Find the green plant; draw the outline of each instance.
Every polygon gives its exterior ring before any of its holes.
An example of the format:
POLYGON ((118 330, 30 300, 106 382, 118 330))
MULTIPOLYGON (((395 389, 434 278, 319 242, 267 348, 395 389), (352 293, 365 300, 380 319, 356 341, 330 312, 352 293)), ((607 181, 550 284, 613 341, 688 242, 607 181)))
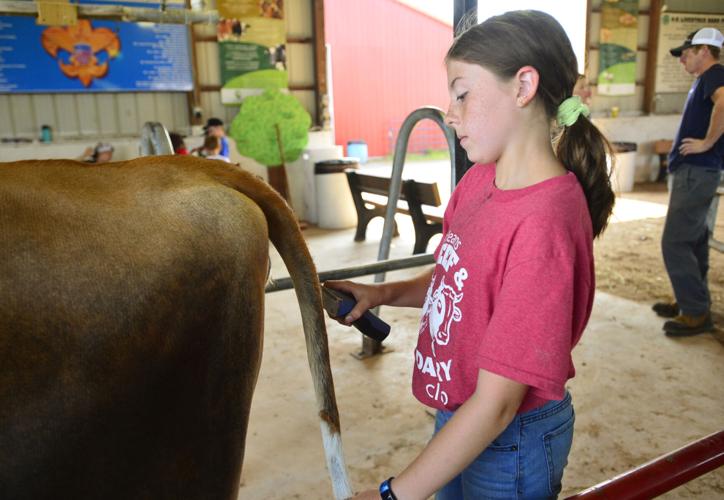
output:
POLYGON ((275 89, 268 89, 262 94, 244 99, 239 112, 231 123, 229 134, 236 142, 239 153, 267 166, 270 184, 288 200, 288 188, 285 169, 285 163, 296 160, 308 143, 308 131, 311 125, 311 117, 295 97, 275 89))

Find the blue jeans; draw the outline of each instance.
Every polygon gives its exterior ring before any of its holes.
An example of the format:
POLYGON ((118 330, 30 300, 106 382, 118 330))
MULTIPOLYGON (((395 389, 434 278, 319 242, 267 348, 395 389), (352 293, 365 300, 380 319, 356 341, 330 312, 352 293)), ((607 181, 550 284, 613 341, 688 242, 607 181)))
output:
POLYGON ((693 316, 703 315, 709 311, 711 303, 707 281, 709 258, 707 215, 712 204, 720 178, 720 170, 681 164, 670 176, 670 197, 661 244, 665 267, 669 276, 676 299, 682 313, 693 316))
MULTIPOLYGON (((516 416, 509 426, 459 475, 454 478, 436 494, 436 500, 521 499, 555 499, 561 489, 561 481, 572 442, 575 417, 570 394, 566 393, 562 401, 551 401, 541 407, 516 416)), ((452 416, 452 412, 438 411, 435 427, 436 434, 452 416)))

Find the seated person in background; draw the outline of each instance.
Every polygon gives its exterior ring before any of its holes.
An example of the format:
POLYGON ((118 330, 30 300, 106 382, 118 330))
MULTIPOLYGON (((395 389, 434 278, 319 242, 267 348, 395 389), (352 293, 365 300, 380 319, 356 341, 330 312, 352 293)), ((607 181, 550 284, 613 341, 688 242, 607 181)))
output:
POLYGON ((228 140, 225 134, 224 125, 223 121, 218 118, 212 118, 207 119, 207 123, 204 128, 206 137, 214 136, 218 138, 220 142, 220 155, 229 158, 229 151, 228 140))
POLYGON ((206 159, 215 160, 221 160, 226 162, 230 162, 228 157, 220 154, 221 148, 221 143, 218 137, 209 134, 206 138, 202 147, 200 151, 200 155, 206 159))
POLYGON ((92 148, 90 147, 86 148, 83 155, 80 160, 87 163, 104 163, 112 161, 112 157, 114 149, 112 145, 108 143, 99 142, 96 146, 92 148))
POLYGON ((178 133, 172 132, 168 134, 175 154, 182 155, 188 155, 189 153, 187 149, 182 135, 178 133))

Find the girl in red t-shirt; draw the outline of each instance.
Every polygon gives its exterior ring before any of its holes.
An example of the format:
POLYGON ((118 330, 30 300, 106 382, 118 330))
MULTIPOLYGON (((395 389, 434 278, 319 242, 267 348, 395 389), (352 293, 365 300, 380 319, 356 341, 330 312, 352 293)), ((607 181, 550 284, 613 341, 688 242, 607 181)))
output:
POLYGON ((587 118, 589 109, 572 92, 579 76, 573 48, 558 21, 538 11, 518 11, 491 18, 457 36, 446 57, 450 103, 445 122, 455 131, 470 160, 476 162, 456 188, 445 213, 443 233, 434 268, 411 280, 370 285, 342 281, 326 282, 326 286, 354 294, 358 304, 343 321, 349 325, 367 309, 380 305, 424 307, 419 336, 414 355, 413 395, 437 411, 435 435, 418 457, 395 477, 382 482, 379 489, 366 491, 354 498, 424 499, 437 492, 437 499, 518 498, 556 498, 573 436, 574 412, 564 382, 574 375, 571 352, 586 325, 593 301, 594 283, 592 240, 605 229, 614 201, 606 166, 607 141, 587 118), (553 119, 558 121, 556 142, 551 142, 553 119))

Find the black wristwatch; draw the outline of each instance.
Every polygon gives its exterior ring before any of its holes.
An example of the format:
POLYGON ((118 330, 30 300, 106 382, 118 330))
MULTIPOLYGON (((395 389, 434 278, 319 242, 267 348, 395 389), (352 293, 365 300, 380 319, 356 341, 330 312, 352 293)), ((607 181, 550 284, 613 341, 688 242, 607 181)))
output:
POLYGON ((391 488, 391 482, 394 476, 384 481, 380 484, 379 489, 380 495, 382 500, 398 500, 391 488))

